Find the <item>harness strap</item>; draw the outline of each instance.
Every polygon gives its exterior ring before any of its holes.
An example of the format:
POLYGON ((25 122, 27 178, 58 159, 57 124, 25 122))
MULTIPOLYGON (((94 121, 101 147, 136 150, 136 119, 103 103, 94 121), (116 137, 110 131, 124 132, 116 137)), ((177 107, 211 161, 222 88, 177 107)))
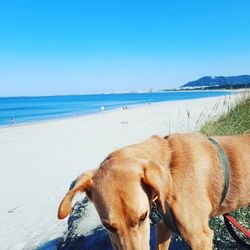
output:
POLYGON ((166 213, 163 212, 155 202, 154 200, 153 202, 153 206, 151 210, 150 218, 151 220, 154 224, 158 224, 161 220, 164 222, 165 226, 170 228, 170 230, 176 234, 180 235, 180 234, 176 226, 172 213, 170 206, 169 206, 167 201, 165 201, 165 205, 166 213))
POLYGON ((167 201, 165 201, 165 205, 166 213, 162 213, 162 219, 165 225, 167 226, 169 225, 171 231, 176 234, 180 235, 180 234, 175 223, 172 213, 171 209, 167 201))
POLYGON ((223 169, 224 177, 224 186, 220 202, 220 206, 222 204, 226 196, 228 190, 229 184, 229 178, 230 180, 229 171, 229 163, 226 155, 222 147, 219 142, 215 139, 211 137, 208 138, 211 143, 212 143, 216 146, 217 150, 221 165, 223 169))

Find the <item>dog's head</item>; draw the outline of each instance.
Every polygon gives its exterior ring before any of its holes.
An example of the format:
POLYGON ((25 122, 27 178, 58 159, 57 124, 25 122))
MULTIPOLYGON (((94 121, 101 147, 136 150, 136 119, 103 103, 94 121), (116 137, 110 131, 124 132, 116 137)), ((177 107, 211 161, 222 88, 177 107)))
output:
POLYGON ((79 176, 71 189, 65 196, 60 205, 58 212, 58 218, 63 219, 71 212, 72 200, 74 196, 77 192, 85 192, 91 201, 93 202, 103 224, 108 231, 114 248, 117 249, 149 249, 149 243, 150 231, 149 218, 153 197, 158 196, 159 204, 164 212, 164 201, 170 194, 171 190, 171 179, 169 171, 167 167, 156 163, 152 160, 136 159, 129 157, 111 156, 103 162, 97 171, 90 171, 79 176))

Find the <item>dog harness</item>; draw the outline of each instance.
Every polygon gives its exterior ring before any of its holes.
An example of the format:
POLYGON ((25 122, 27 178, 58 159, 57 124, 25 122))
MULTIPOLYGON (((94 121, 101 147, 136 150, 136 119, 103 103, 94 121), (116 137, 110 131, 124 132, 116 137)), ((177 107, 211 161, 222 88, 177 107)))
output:
MULTIPOLYGON (((173 216, 172 210, 167 201, 165 201, 165 207, 166 213, 164 213, 160 207, 156 204, 157 197, 154 201, 153 199, 153 204, 150 216, 151 221, 155 224, 157 224, 162 220, 167 227, 174 233, 180 235, 173 216)), ((217 150, 220 162, 223 169, 224 179, 224 186, 220 202, 220 206, 222 204, 226 196, 228 190, 229 184, 229 165, 227 157, 222 147, 218 141, 216 139, 209 137, 208 139, 211 143, 215 145, 217 150)))
MULTIPOLYGON (((175 223, 172 211, 167 201, 165 201, 165 205, 166 213, 163 212, 157 204, 156 201, 159 198, 157 197, 153 200, 153 204, 150 217, 152 222, 157 225, 161 219, 167 227, 174 233, 180 235, 175 223)), ((217 150, 218 156, 223 170, 224 178, 224 185, 223 190, 220 201, 220 206, 223 202, 227 194, 229 185, 230 178, 229 171, 229 163, 226 155, 225 152, 219 142, 215 139, 209 136, 208 140, 213 144, 214 144, 217 150)), ((247 248, 245 249, 250 249, 250 245, 242 240, 236 233, 234 229, 231 224, 232 224, 250 239, 250 232, 248 231, 239 224, 232 216, 227 213, 223 215, 225 224, 227 229, 236 242, 241 246, 247 248)))
MULTIPOLYGON (((250 244, 247 243, 242 240, 235 231, 233 227, 231 226, 233 225, 239 230, 247 237, 250 239, 250 232, 248 231, 237 222, 232 216, 227 213, 223 215, 225 224, 228 231, 234 240, 241 246, 247 249, 249 249, 250 248, 250 244)), ((228 190, 230 177, 229 179, 229 165, 228 160, 224 151, 222 147, 219 143, 219 142, 214 139, 210 137, 209 138, 210 142, 212 142, 217 148, 218 153, 222 167, 223 167, 224 175, 224 187, 220 203, 220 205, 222 204, 226 196, 228 190)))

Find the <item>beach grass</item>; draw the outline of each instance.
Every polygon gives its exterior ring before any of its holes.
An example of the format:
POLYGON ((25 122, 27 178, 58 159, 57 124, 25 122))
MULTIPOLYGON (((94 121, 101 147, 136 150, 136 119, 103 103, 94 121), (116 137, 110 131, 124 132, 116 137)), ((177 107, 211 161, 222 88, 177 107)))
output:
MULTIPOLYGON (((233 135, 250 134, 250 96, 249 92, 245 92, 245 93, 241 95, 239 99, 234 106, 230 106, 225 101, 223 104, 228 111, 215 120, 211 114, 208 120, 204 123, 200 130, 201 133, 208 136, 225 135, 233 135)), ((224 224, 224 221, 222 216, 210 219, 210 226, 214 231, 215 236, 214 239, 214 249, 239 249, 237 245, 229 234, 224 224)), ((250 207, 245 207, 234 211, 231 213, 241 225, 245 227, 250 231, 250 207)), ((247 242, 250 243, 248 238, 239 232, 239 236, 247 242)))
MULTIPOLYGON (((241 95, 238 100, 235 106, 229 106, 225 100, 223 104, 225 109, 227 109, 227 112, 219 117, 220 118, 214 120, 211 115, 202 127, 201 126, 200 132, 208 136, 225 135, 235 135, 246 134, 250 133, 250 96, 249 91, 241 95)), ((216 109, 216 104, 215 107, 216 109)))

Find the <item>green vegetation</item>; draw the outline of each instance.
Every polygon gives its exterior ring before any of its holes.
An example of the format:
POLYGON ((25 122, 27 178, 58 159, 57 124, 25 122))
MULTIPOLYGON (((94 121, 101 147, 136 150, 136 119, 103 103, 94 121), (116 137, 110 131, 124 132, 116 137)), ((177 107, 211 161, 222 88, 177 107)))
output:
MULTIPOLYGON (((208 136, 223 135, 234 135, 245 134, 250 133, 250 97, 249 93, 245 93, 240 99, 234 107, 227 106, 227 112, 216 120, 211 115, 210 117, 201 128, 200 132, 208 136)), ((213 230, 215 235, 214 240, 215 249, 240 249, 229 234, 224 224, 223 216, 219 216, 221 217, 214 218, 210 220, 210 225, 213 230)), ((244 207, 246 208, 241 208, 231 213, 241 225, 245 227, 250 231, 250 207, 244 207)), ((250 244, 250 242, 243 234, 239 233, 240 237, 250 244)), ((225 101, 224 106, 228 105, 225 101)))
MULTIPOLYGON (((245 93, 234 107, 227 106, 228 112, 220 117, 216 120, 210 119, 203 125, 200 131, 202 133, 209 136, 222 135, 234 135, 245 134, 250 133, 250 95, 246 93, 245 93)), ((225 101, 224 106, 228 105, 225 101)))

